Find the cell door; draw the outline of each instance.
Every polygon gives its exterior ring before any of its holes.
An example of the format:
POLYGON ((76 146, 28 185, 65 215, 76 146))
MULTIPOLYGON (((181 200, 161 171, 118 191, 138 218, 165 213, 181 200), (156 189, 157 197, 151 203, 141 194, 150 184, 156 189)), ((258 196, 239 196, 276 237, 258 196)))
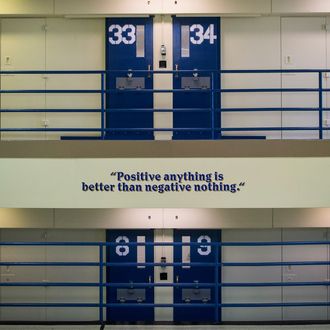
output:
MULTIPOLYGON (((174 267, 174 282, 184 284, 186 283, 195 284, 191 287, 178 287, 174 289, 174 303, 181 304, 187 304, 188 307, 174 307, 174 321, 203 322, 215 322, 215 307, 206 307, 200 306, 192 307, 188 305, 199 304, 211 304, 215 302, 215 295, 218 294, 218 301, 221 302, 220 291, 216 293, 213 284, 215 283, 216 277, 215 268, 212 266, 192 266, 187 265, 174 267), (210 283, 211 287, 199 287, 203 283, 210 283)), ((200 245, 182 246, 177 245, 174 249, 174 262, 191 263, 213 263, 216 259, 216 247, 209 245, 203 245, 203 243, 219 242, 221 237, 221 230, 174 230, 174 241, 186 243, 201 243, 200 245)), ((221 278, 221 272, 219 268, 218 273, 219 282, 221 278)), ((220 248, 218 249, 219 262, 221 259, 220 248)))
MULTIPOLYGON (((174 70, 195 70, 196 72, 192 72, 174 74, 173 83, 173 88, 187 90, 187 92, 174 93, 173 100, 173 107, 176 109, 185 109, 188 111, 174 112, 173 117, 173 127, 186 129, 181 131, 174 131, 173 135, 173 139, 209 139, 213 137, 212 132, 206 130, 211 128, 214 120, 214 127, 220 128, 220 115, 217 111, 212 114, 211 108, 219 108, 220 100, 220 93, 212 95, 210 88, 219 89, 220 83, 220 74, 213 73, 213 84, 211 71, 218 71, 220 68, 220 19, 213 17, 194 17, 190 18, 184 17, 175 17, 173 20, 173 46, 174 44, 173 57, 174 70), (190 130, 187 128, 200 128, 204 129, 200 131, 190 130), (207 70, 208 72, 198 72, 196 70, 207 70)), ((221 134, 217 133, 214 137, 219 138, 221 134)))
POLYGON ((107 230, 107 242, 114 242, 119 244, 107 248, 107 262, 112 264, 107 267, 107 283, 112 284, 126 284, 122 286, 107 287, 107 303, 120 305, 117 307, 111 307, 107 308, 107 321, 112 322, 154 321, 154 308, 150 307, 136 307, 133 305, 144 304, 150 304, 154 303, 154 292, 153 287, 147 287, 136 286, 137 283, 152 283, 154 279, 154 268, 151 266, 139 266, 133 264, 139 263, 153 262, 154 258, 153 246, 144 246, 128 245, 127 243, 137 242, 141 243, 146 242, 153 242, 153 230, 107 230), (135 263, 128 266, 120 266, 120 263, 135 263), (114 267, 113 263, 119 265, 114 267))
POLYGON ((153 139, 153 132, 149 130, 137 131, 138 128, 147 129, 153 128, 153 112, 147 110, 153 108, 153 93, 144 91, 153 89, 153 74, 146 72, 152 69, 153 57, 153 22, 152 18, 110 18, 106 20, 106 62, 107 74, 106 85, 108 91, 106 95, 106 107, 108 111, 106 117, 106 128, 115 130, 107 133, 107 139, 126 140, 138 140, 153 139), (137 72, 133 70, 141 70, 145 72, 137 72))

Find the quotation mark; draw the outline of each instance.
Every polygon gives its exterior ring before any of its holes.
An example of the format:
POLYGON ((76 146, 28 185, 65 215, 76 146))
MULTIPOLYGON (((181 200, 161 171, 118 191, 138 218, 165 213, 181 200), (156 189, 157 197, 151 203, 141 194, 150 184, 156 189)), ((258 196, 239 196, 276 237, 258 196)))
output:
MULTIPOLYGON (((238 186, 241 187, 245 187, 245 182, 241 182, 241 184, 240 182, 238 186)), ((238 188, 237 187, 237 191, 240 191, 242 189, 238 188)))

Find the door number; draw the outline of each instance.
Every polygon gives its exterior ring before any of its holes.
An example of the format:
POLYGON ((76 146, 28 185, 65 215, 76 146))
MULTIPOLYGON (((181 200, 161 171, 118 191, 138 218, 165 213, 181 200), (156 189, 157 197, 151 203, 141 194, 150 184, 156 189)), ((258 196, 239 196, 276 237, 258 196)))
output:
POLYGON ((135 26, 131 24, 127 24, 123 26, 117 25, 118 24, 114 24, 110 26, 108 31, 114 34, 108 38, 111 45, 118 45, 122 43, 129 45, 134 44, 136 40, 136 30, 135 26))
POLYGON ((194 35, 190 37, 190 42, 193 44, 198 45, 202 44, 205 40, 209 40, 209 44, 214 44, 214 42, 217 38, 217 37, 214 33, 214 24, 210 24, 207 29, 208 30, 204 31, 204 27, 200 24, 193 24, 190 28, 190 32, 194 33, 194 35))
MULTIPOLYGON (((116 246, 116 254, 120 256, 127 256, 129 253, 129 246, 127 245, 120 245, 116 246)), ((127 236, 118 236, 115 241, 117 242, 115 243, 129 243, 129 240, 127 236)))
MULTIPOLYGON (((211 245, 200 245, 200 246, 197 250, 200 255, 205 256, 209 255, 211 252, 211 245)), ((197 242, 200 243, 211 243, 211 239, 210 237, 206 235, 201 235, 203 236, 198 237, 197 242)))

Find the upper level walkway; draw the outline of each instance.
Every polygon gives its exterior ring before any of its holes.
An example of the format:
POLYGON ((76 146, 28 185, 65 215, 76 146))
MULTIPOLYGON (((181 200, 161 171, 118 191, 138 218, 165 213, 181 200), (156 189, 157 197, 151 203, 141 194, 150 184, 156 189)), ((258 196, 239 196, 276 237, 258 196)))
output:
POLYGON ((328 77, 330 69, 300 70, 224 70, 217 72, 199 70, 187 71, 6 71, 0 72, 1 82, 1 124, 0 131, 2 140, 48 140, 71 139, 117 139, 135 140, 130 133, 137 132, 136 140, 142 132, 152 132, 154 140, 168 140, 175 139, 175 132, 188 132, 183 139, 189 139, 189 133, 194 140, 197 132, 201 134, 201 139, 259 139, 276 140, 297 139, 322 140, 330 138, 330 114, 328 77), (118 100, 140 97, 153 94, 153 107, 124 107, 118 100), (205 107, 183 107, 185 98, 202 98, 206 100, 205 107), (146 112, 151 116, 151 123, 141 124, 131 119, 146 112), (173 83, 177 78, 181 88, 162 88, 170 84, 163 84, 164 77, 173 83), (182 125, 182 115, 195 118, 192 126, 182 125), (145 89, 143 83, 144 79, 152 79, 154 89, 145 89), (116 113, 120 113, 127 121, 116 122, 116 113), (176 96, 182 98, 177 107, 175 100, 176 96), (115 85, 111 82, 115 76, 115 85), (181 116, 179 122, 176 116, 181 116))

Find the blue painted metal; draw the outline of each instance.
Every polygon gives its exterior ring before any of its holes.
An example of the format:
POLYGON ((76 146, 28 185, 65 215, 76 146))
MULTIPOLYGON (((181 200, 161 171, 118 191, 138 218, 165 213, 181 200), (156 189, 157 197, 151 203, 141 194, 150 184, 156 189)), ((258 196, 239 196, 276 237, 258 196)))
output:
MULTIPOLYGON (((212 311, 212 321, 217 322, 221 320, 220 314, 222 308, 266 308, 297 307, 319 307, 330 306, 330 302, 312 302, 308 301, 302 302, 268 303, 221 303, 221 287, 292 287, 319 286, 330 287, 330 282, 326 281, 310 282, 270 282, 248 283, 221 283, 221 267, 240 266, 260 266, 269 267, 283 265, 307 266, 320 265, 330 265, 325 261, 309 261, 269 262, 251 263, 245 262, 227 263, 221 263, 220 248, 227 246, 301 246, 330 245, 330 241, 308 241, 286 242, 223 242, 213 241, 209 243, 201 243, 195 242, 187 243, 175 242, 155 243, 151 242, 139 243, 132 241, 126 244, 132 248, 144 245, 153 251, 153 246, 174 246, 176 250, 183 246, 191 246, 193 251, 199 247, 205 249, 209 245, 215 252, 211 261, 206 263, 201 271, 205 272, 205 267, 209 267, 213 276, 213 281, 198 283, 198 288, 212 288, 213 292, 218 292, 213 301, 205 303, 183 303, 176 301, 172 304, 155 304, 150 302, 117 304, 111 302, 103 303, 103 288, 131 288, 133 284, 128 281, 114 283, 108 280, 104 282, 103 269, 111 264, 112 272, 119 264, 115 262, 103 262, 103 249, 111 250, 119 244, 114 242, 89 242, 85 243, 75 242, 0 242, 0 246, 15 246, 24 248, 26 246, 87 246, 99 248, 99 262, 2 262, 0 266, 8 265, 21 266, 60 266, 99 267, 99 282, 95 283, 67 282, 1 282, 0 287, 86 287, 99 287, 99 297, 98 302, 78 303, 65 302, 53 303, 36 303, 23 302, 11 303, 1 302, 0 307, 41 308, 99 308, 99 323, 103 325, 103 309, 112 310, 115 314, 122 313, 128 315, 132 309, 137 309, 139 314, 143 314, 146 309, 163 308, 171 307, 175 310, 185 311, 189 315, 193 315, 195 309, 203 308, 203 315, 210 310, 212 311)), ((196 288, 196 282, 174 283, 150 283, 146 280, 138 283, 134 283, 134 287, 139 288, 170 287, 174 287, 175 291, 181 288, 196 288)), ((188 264, 178 262, 172 262, 165 265, 177 268, 188 264)), ((203 262, 190 263, 191 270, 202 267, 203 262)), ((146 262, 145 266, 160 266, 164 263, 146 262)), ((126 266, 136 267, 138 263, 130 262, 126 266)), ((120 270, 119 274, 126 274, 120 270)), ((125 281, 124 275, 120 278, 125 281)), ((191 257, 194 258, 194 252, 191 257)))
POLYGON ((224 267, 263 267, 268 266, 266 267, 281 266, 302 266, 323 265, 330 265, 330 262, 324 261, 301 261, 297 262, 291 261, 289 262, 228 262, 222 263, 223 268, 224 267))
MULTIPOLYGON (((108 109, 115 108, 121 108, 122 112, 107 112, 106 121, 107 128, 121 128, 120 132, 112 130, 106 132, 107 139, 122 140, 148 140, 153 139, 153 131, 127 130, 124 128, 133 128, 138 127, 153 128, 153 75, 148 74, 148 65, 152 69, 153 59, 153 17, 147 18, 108 18, 106 21, 106 66, 108 71, 107 78, 106 104, 108 109), (108 39, 114 36, 114 31, 110 33, 109 28, 114 25, 122 27, 126 25, 133 25, 137 30, 137 26, 144 26, 145 32, 145 38, 144 42, 145 52, 145 57, 137 57, 137 42, 131 43, 120 42, 119 44, 111 44, 108 39), (127 78, 130 73, 135 77, 141 77, 145 79, 145 91, 129 90, 121 91, 116 89, 116 79, 119 77, 127 78), (137 107, 140 108, 149 108, 150 112, 135 114, 124 110, 137 107), (114 70, 120 70, 115 73, 114 70)), ((127 32, 123 32, 123 36, 129 39, 127 32)))
POLYGON ((325 240, 323 241, 294 241, 280 242, 276 241, 272 242, 223 242, 222 241, 221 246, 226 247, 232 247, 234 246, 239 247, 246 246, 244 247, 253 246, 261 246, 259 247, 266 246, 299 246, 320 245, 330 245, 330 241, 325 240))
POLYGON ((322 72, 320 72, 318 73, 319 91, 319 139, 322 140, 323 138, 323 81, 322 72))
POLYGON ((102 306, 104 302, 103 292, 104 286, 103 274, 104 254, 104 250, 103 252, 104 247, 105 246, 101 245, 99 247, 99 319, 102 324, 104 322, 103 313, 103 308, 102 306))
POLYGON ((294 302, 292 303, 250 303, 230 304, 222 304, 221 307, 224 308, 261 308, 282 307, 315 307, 330 306, 330 302, 294 302))
POLYGON ((141 263, 131 262, 110 262, 106 263, 106 266, 124 267, 141 266, 153 266, 157 267, 166 266, 174 267, 178 266, 178 267, 182 266, 186 266, 207 267, 213 267, 215 263, 211 262, 191 262, 187 263, 179 262, 168 263, 152 262, 141 263))
MULTIPOLYGON (((152 244, 145 246, 145 263, 137 263, 137 244, 133 245, 126 245, 128 239, 131 242, 137 242, 137 236, 144 236, 146 242, 153 243, 153 230, 107 230, 107 242, 117 243, 107 248, 107 261, 105 265, 107 270, 107 283, 119 283, 126 282, 130 284, 130 289, 135 290, 134 283, 140 283, 153 282, 154 268, 152 264, 154 260, 154 252, 152 244), (120 241, 121 243, 115 242, 120 241)), ((141 303, 154 304, 154 290, 152 286, 145 289, 145 301, 141 302, 134 301, 134 305, 127 308, 113 311, 111 308, 107 309, 107 321, 115 322, 118 321, 154 321, 154 312, 153 308, 147 308, 142 310, 134 308, 141 303)), ((119 301, 117 295, 117 288, 108 285, 107 290, 107 303, 116 307, 123 305, 129 306, 133 301, 129 300, 122 302, 119 301)), ((142 247, 144 244, 140 244, 142 247)))
MULTIPOLYGON (((168 109, 152 109, 145 107, 128 108, 124 110, 139 117, 142 113, 149 115, 155 112, 171 112, 183 115, 193 112, 197 115, 204 115, 210 117, 210 124, 207 129, 201 125, 200 127, 181 127, 154 129, 151 127, 138 127, 137 123, 134 127, 120 127, 106 128, 104 120, 105 113, 115 115, 114 113, 123 114, 122 109, 117 107, 106 108, 101 99, 101 104, 100 109, 2 109, 0 112, 5 113, 39 113, 43 112, 48 113, 63 113, 67 112, 78 113, 100 113, 101 117, 100 127, 90 128, 33 128, 29 127, 23 128, 1 128, 0 132, 94 132, 97 136, 85 137, 63 137, 63 139, 99 139, 112 134, 119 135, 125 133, 130 134, 134 135, 139 134, 152 136, 154 132, 173 132, 176 134, 187 135, 189 132, 193 134, 207 135, 211 137, 217 136, 222 133, 237 132, 306 131, 317 131, 321 140, 325 131, 329 131, 330 127, 323 127, 322 123, 324 111, 330 111, 330 108, 323 107, 323 93, 330 91, 330 88, 323 88, 322 79, 322 72, 330 72, 330 70, 321 69, 309 70, 221 70, 217 71, 207 70, 199 70, 198 73, 206 75, 230 74, 245 73, 257 73, 261 74, 274 73, 304 73, 308 72, 318 74, 319 84, 318 88, 256 89, 221 89, 221 86, 205 91, 201 90, 164 89, 155 91, 151 88, 141 91, 126 91, 125 94, 130 100, 132 93, 139 94, 144 98, 149 94, 174 92, 179 97, 185 94, 204 96, 210 95, 209 99, 210 107, 191 107, 168 109), (222 94, 240 92, 248 93, 269 92, 305 92, 307 91, 318 93, 319 101, 319 106, 316 108, 299 107, 287 108, 278 107, 272 108, 231 108, 223 109, 215 104, 212 105, 213 95, 219 95, 215 98, 217 101, 222 94), (221 116, 222 112, 254 112, 283 111, 293 111, 318 112, 319 121, 318 126, 312 127, 231 127, 222 128, 220 127, 213 129, 214 123, 219 122, 216 116, 221 116)), ((74 89, 70 90, 0 90, 1 93, 90 93, 111 96, 122 94, 124 93, 115 89, 104 89, 102 76, 115 76, 127 74, 127 70, 87 71, 67 71, 1 71, 0 74, 65 74, 69 75, 76 74, 99 74, 101 78, 101 89, 81 90, 74 89)), ((156 73, 172 73, 176 70, 160 71, 136 70, 137 74, 152 75, 156 73)), ((195 71, 191 70, 183 70, 178 73, 181 75, 190 75, 195 71)), ((265 138, 257 136, 255 137, 238 137, 241 138, 265 138)), ((231 138, 239 138, 232 136, 231 138)), ((215 79, 216 82, 220 79, 215 79)))
MULTIPOLYGON (((217 97, 220 86, 219 87, 220 78, 218 74, 220 67, 220 19, 215 17, 173 17, 173 65, 178 67, 179 71, 173 76, 173 89, 178 92, 173 94, 173 102, 174 108, 211 108, 211 114, 198 113, 191 111, 184 113, 173 113, 173 128, 190 128, 203 127, 205 128, 220 127, 220 115, 212 110, 219 107, 219 98, 217 97), (204 37, 195 35, 199 28, 197 28, 189 33, 189 57, 183 57, 181 52, 182 26, 188 26, 189 29, 193 29, 196 23, 206 32, 213 23, 214 29, 214 34, 217 38, 211 42, 208 38, 201 42, 204 37), (183 72, 186 70, 198 70, 194 73, 204 77, 210 77, 212 88, 204 90, 181 90, 181 81, 182 77, 193 77, 194 71, 183 72), (199 39, 196 44, 192 43, 191 39, 199 39)), ((173 139, 177 140, 188 139, 211 139, 219 136, 219 131, 179 131, 173 130, 173 139)))
MULTIPOLYGON (((128 283, 104 283, 98 282, 94 283, 82 282, 51 282, 47 283, 31 282, 1 282, 0 287, 100 287, 130 288, 132 284, 128 283)), ((284 287, 307 286, 330 286, 330 282, 326 281, 322 282, 273 282, 251 283, 218 283, 218 285, 215 283, 199 283, 198 286, 200 288, 223 287, 284 287)), ((174 287, 195 288, 197 283, 134 283, 134 287, 138 288, 151 287, 174 287)))
MULTIPOLYGON (((217 112, 216 114, 215 97, 216 97, 215 92, 215 77, 213 72, 211 75, 211 122, 212 134, 212 138, 214 141, 217 137, 216 127, 219 127, 219 125, 216 125, 216 118, 217 112)), ((218 117, 217 115, 217 119, 221 119, 221 118, 221 105, 219 110, 220 112, 218 117), (219 116, 220 118, 218 118, 219 116)))
MULTIPOLYGON (((211 300, 204 304, 213 304, 213 307, 207 308, 200 314, 198 307, 202 301, 195 300, 185 304, 195 306, 194 311, 178 308, 174 308, 174 321, 207 322, 213 322, 220 317, 216 303, 216 299, 219 299, 219 287, 216 285, 220 282, 215 280, 220 278, 218 274, 220 270, 215 261, 221 256, 216 254, 217 245, 206 244, 206 237, 217 243, 220 241, 220 230, 174 230, 174 242, 181 243, 174 247, 174 263, 177 267, 174 267, 174 278, 177 283, 197 283, 195 288, 199 289, 199 283, 210 283, 214 282, 216 286, 211 288, 211 300), (190 246, 190 263, 182 263, 182 246, 183 236, 190 236, 190 242, 197 243, 190 246), (198 243, 199 238, 202 242, 198 243), (191 266, 185 268, 182 266, 191 266)), ((183 302, 183 293, 181 288, 177 287, 174 291, 174 304, 179 304, 183 302)))
POLYGON ((105 88, 105 75, 103 72, 101 75, 101 138, 104 139, 105 137, 105 95, 106 97, 105 88))
MULTIPOLYGON (((221 320, 221 310, 219 310, 219 303, 221 303, 222 299, 222 295, 221 286, 222 282, 221 277, 222 279, 221 272, 221 265, 218 261, 222 260, 219 249, 220 249, 219 245, 215 245, 215 259, 214 261, 215 265, 214 269, 215 287, 215 313, 214 318, 216 323, 219 323, 221 320)), ((221 231, 220 234, 221 236, 221 231)))
MULTIPOLYGON (((325 240, 323 241, 295 241, 281 242, 277 241, 271 242, 214 242, 208 243, 206 242, 202 244, 205 245, 217 246, 215 245, 224 246, 281 246, 310 245, 330 245, 330 241, 325 240)), ((116 246, 119 244, 114 242, 6 242, 0 241, 0 246, 90 246, 99 247, 100 245, 107 246, 116 246)), ((200 243, 196 242, 185 243, 179 242, 149 242, 141 243, 133 242, 129 242, 124 245, 139 246, 200 246, 200 243)))

